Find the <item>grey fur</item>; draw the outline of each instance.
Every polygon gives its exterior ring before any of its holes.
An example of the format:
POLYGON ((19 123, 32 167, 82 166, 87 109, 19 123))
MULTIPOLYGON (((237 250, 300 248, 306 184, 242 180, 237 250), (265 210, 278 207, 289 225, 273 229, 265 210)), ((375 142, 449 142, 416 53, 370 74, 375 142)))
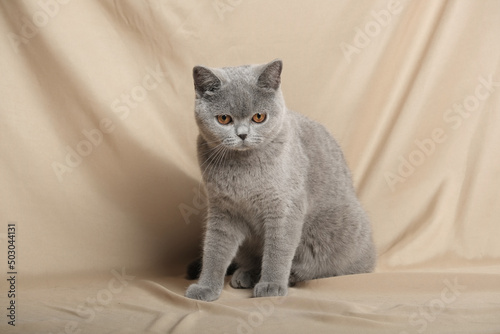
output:
POLYGON ((230 282, 233 288, 253 288, 253 297, 286 295, 288 286, 300 281, 342 275, 372 272, 376 259, 369 221, 356 196, 349 171, 339 145, 322 125, 286 108, 280 87, 282 61, 276 60, 267 64, 224 68, 209 68, 198 66, 193 69, 196 94, 195 115, 200 132, 198 139, 198 157, 209 200, 203 256, 202 270, 198 283, 191 285, 186 292, 186 297, 207 301, 217 300, 221 292, 227 267, 233 260, 239 265, 230 282), (220 124, 216 117, 222 114, 232 116, 232 122, 227 125, 220 124), (267 114, 266 120, 261 123, 252 122, 252 116, 256 113, 267 114))

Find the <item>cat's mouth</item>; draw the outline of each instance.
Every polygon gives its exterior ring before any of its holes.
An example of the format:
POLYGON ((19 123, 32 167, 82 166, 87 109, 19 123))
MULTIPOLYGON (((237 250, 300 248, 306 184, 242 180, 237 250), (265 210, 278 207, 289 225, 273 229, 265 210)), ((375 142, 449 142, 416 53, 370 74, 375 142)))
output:
POLYGON ((255 145, 251 145, 249 142, 242 140, 244 141, 241 141, 234 146, 233 147, 234 150, 239 151, 246 151, 253 148, 254 146, 255 145))
POLYGON ((236 151, 247 151, 252 149, 256 147, 256 143, 248 141, 249 140, 231 140, 224 143, 223 143, 228 149, 236 151))

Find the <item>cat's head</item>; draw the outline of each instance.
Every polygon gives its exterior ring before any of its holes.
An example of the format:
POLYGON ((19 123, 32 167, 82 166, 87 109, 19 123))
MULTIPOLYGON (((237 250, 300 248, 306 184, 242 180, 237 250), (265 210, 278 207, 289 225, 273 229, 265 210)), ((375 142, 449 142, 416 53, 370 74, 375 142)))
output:
POLYGON ((286 110, 280 87, 282 64, 281 60, 275 60, 267 64, 261 65, 249 65, 236 67, 212 68, 197 66, 193 68, 193 76, 196 95, 195 108, 195 116, 201 135, 212 147, 220 145, 232 150, 246 150, 258 147, 269 142, 279 133, 286 110))

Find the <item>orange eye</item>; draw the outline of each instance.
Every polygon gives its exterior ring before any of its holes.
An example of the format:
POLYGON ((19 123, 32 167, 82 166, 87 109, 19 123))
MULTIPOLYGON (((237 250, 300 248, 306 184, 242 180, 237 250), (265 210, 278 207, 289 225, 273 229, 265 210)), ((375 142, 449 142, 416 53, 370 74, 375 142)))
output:
POLYGON ((257 123, 262 123, 266 118, 266 114, 256 113, 252 118, 253 121, 257 123))
POLYGON ((223 115, 216 116, 219 123, 225 125, 229 124, 232 120, 232 118, 228 115, 223 114, 223 115))

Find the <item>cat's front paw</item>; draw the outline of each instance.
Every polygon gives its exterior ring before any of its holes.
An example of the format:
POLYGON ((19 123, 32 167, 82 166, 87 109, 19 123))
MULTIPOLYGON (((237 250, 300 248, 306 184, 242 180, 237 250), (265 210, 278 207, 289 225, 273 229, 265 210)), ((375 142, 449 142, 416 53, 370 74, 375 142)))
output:
POLYGON ((260 282, 254 286, 253 295, 255 297, 260 297, 281 296, 286 296, 287 294, 288 288, 287 284, 282 284, 270 282, 260 282))
POLYGON ((191 284, 186 291, 185 296, 189 298, 204 301, 213 301, 219 298, 220 292, 213 291, 210 287, 197 284, 191 284))

